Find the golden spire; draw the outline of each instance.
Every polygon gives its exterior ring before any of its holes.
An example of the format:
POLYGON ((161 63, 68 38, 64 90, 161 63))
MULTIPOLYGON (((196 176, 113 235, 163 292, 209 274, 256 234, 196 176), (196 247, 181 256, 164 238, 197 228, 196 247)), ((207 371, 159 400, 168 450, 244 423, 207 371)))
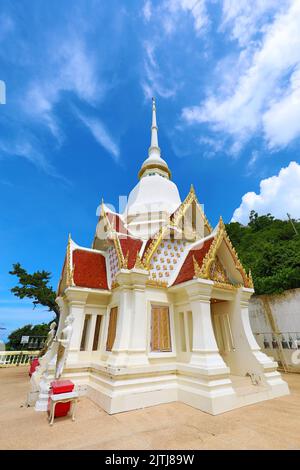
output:
POLYGON ((169 179, 171 178, 171 173, 166 162, 162 159, 161 155, 161 151, 159 147, 158 140, 158 131, 156 115, 156 105, 155 100, 156 99, 152 98, 152 114, 151 137, 151 141, 150 146, 148 152, 148 157, 143 163, 141 168, 139 172, 139 178, 142 178, 143 175, 148 172, 155 173, 159 174, 169 179))

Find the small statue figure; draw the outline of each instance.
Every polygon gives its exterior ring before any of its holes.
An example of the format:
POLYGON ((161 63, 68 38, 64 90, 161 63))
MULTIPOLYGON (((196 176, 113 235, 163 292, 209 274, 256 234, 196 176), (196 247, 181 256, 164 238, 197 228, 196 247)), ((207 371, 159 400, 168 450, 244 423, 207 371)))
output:
POLYGON ((55 374, 55 379, 59 379, 61 377, 66 359, 69 346, 73 330, 72 324, 75 318, 71 315, 68 315, 65 321, 65 326, 61 332, 61 335, 59 339, 54 339, 59 343, 58 346, 56 365, 55 374))
POLYGON ((56 322, 52 322, 50 325, 50 329, 48 333, 47 338, 44 345, 39 354, 39 357, 41 357, 45 355, 51 346, 55 337, 56 331, 56 322))

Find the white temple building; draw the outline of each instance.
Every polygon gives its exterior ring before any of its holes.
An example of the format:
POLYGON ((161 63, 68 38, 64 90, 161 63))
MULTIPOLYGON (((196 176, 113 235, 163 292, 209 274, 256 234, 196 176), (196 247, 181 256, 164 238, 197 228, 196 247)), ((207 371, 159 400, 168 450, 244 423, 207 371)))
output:
MULTIPOLYGON (((289 393, 287 385, 277 370, 277 363, 261 351, 251 331, 248 313, 248 302, 254 291, 251 275, 245 271, 228 236, 222 218, 214 229, 210 226, 192 186, 186 198, 182 201, 168 165, 162 158, 158 142, 155 101, 153 99, 152 114, 151 143, 147 159, 143 162, 138 175, 139 181, 129 195, 126 209, 123 214, 114 213, 103 203, 93 242, 91 248, 80 247, 70 237, 56 299, 62 312, 57 332, 59 340, 65 327, 66 318, 72 318, 72 332, 66 351, 62 377, 71 379, 79 389, 110 414, 175 401, 179 401, 212 414, 218 414, 232 409, 289 393)), ((50 347, 55 351, 55 340, 50 347)))

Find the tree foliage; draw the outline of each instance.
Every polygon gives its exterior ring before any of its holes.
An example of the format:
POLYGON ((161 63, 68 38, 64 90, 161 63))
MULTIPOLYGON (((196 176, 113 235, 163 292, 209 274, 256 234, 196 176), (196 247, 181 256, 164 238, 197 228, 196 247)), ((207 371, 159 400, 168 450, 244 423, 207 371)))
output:
POLYGON ((20 344, 22 336, 47 336, 49 329, 49 324, 43 323, 33 326, 30 324, 26 325, 11 332, 8 337, 8 341, 6 344, 6 350, 20 350, 20 344))
POLYGON ((276 219, 270 214, 259 216, 254 210, 250 214, 248 226, 244 226, 237 222, 233 222, 226 225, 228 234, 238 253, 240 259, 244 266, 247 270, 251 269, 254 282, 255 290, 256 294, 268 294, 281 293, 285 290, 300 287, 300 221, 293 220, 294 225, 299 234, 297 235, 290 221, 276 219))
POLYGON ((37 271, 31 274, 29 274, 19 263, 13 264, 13 270, 8 273, 17 276, 19 285, 16 286, 11 289, 12 293, 21 299, 28 298, 33 300, 34 309, 38 304, 46 307, 55 314, 57 322, 59 319, 59 308, 55 300, 56 298, 56 294, 52 287, 49 284, 51 273, 44 271, 37 271))

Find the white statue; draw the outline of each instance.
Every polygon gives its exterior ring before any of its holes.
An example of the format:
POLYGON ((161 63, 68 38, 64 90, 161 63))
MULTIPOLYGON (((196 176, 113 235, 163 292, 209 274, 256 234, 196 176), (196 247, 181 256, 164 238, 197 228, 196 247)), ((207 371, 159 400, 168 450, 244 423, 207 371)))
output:
POLYGON ((41 359, 45 364, 47 361, 47 356, 49 355, 49 351, 54 340, 56 333, 56 322, 53 321, 50 325, 50 329, 48 333, 47 338, 43 347, 39 354, 39 361, 41 364, 41 359))
POLYGON ((69 346, 73 330, 73 325, 74 318, 72 315, 68 315, 65 321, 65 326, 61 332, 60 338, 53 340, 58 342, 58 347, 56 364, 55 375, 55 379, 59 379, 61 377, 66 359, 69 346))

